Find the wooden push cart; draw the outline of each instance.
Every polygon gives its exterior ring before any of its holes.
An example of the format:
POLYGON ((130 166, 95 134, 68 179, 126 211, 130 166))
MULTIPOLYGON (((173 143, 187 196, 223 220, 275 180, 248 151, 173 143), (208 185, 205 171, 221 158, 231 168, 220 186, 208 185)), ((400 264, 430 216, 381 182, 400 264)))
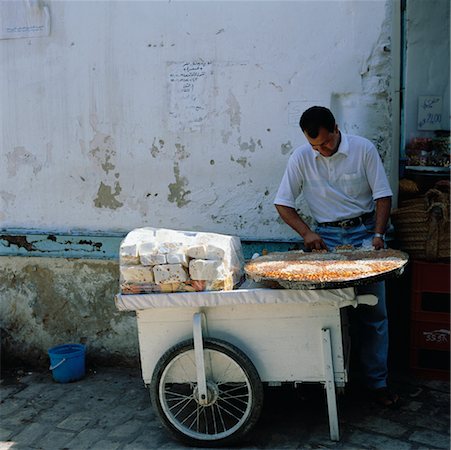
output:
POLYGON ((331 440, 339 440, 339 432, 335 388, 344 386, 347 380, 347 366, 349 351, 349 343, 345 316, 342 312, 344 307, 361 303, 376 305, 378 299, 372 295, 356 296, 353 286, 341 289, 319 290, 257 289, 241 289, 230 291, 162 294, 118 295, 115 299, 119 310, 136 310, 143 380, 150 389, 153 406, 164 425, 179 439, 191 445, 200 446, 228 445, 245 435, 258 420, 263 400, 262 383, 303 382, 318 382, 324 384, 326 390, 331 440))

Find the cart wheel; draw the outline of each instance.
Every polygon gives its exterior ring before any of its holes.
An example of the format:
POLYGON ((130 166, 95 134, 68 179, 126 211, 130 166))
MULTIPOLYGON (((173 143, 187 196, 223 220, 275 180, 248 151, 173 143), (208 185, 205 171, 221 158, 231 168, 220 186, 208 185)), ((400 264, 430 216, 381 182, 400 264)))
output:
POLYGON ((168 350, 159 360, 153 374, 150 390, 152 403, 161 421, 178 439, 192 446, 210 447, 230 444, 242 438, 256 424, 261 411, 263 400, 263 388, 258 373, 250 360, 241 350, 226 342, 219 339, 203 338, 208 403, 200 406, 198 391, 193 340, 183 341, 168 350))

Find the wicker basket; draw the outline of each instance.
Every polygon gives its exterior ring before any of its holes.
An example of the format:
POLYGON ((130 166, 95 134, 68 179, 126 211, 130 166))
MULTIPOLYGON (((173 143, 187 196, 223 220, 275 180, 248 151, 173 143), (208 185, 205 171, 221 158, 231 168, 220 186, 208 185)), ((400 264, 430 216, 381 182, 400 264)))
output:
POLYGON ((431 261, 450 257, 450 224, 449 209, 450 199, 449 192, 443 192, 437 189, 430 189, 424 196, 409 200, 404 202, 400 208, 396 209, 392 212, 392 221, 395 228, 396 237, 399 243, 401 249, 409 253, 411 257, 429 260, 431 261))

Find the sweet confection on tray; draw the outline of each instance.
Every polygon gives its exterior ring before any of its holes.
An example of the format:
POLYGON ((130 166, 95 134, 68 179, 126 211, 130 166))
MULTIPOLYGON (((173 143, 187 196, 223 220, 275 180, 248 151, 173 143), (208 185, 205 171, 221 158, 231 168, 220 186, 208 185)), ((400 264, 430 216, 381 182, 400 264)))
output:
POLYGON ((407 255, 397 250, 355 250, 344 248, 334 252, 314 252, 308 253, 301 251, 276 252, 254 259, 245 265, 246 276, 256 281, 269 280, 295 282, 309 284, 338 283, 375 277, 387 273, 395 271, 404 267, 408 259, 407 255))
POLYGON ((190 292, 210 290, 232 290, 242 277, 244 260, 239 237, 210 233, 172 230, 146 227, 133 230, 123 240, 120 247, 120 286, 122 294, 137 294, 159 292, 190 292))

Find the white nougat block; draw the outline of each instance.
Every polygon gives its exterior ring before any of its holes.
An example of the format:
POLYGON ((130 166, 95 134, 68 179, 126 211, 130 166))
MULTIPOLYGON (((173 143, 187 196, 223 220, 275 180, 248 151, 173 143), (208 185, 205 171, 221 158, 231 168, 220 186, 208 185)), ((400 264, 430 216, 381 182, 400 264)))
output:
POLYGON ((139 260, 137 246, 136 244, 122 244, 120 247, 120 263, 130 265, 139 264, 139 260))
POLYGON ((145 242, 141 242, 138 247, 138 253, 139 255, 144 254, 158 253, 156 251, 156 245, 154 241, 147 241, 145 242))
POLYGON ((206 259, 207 251, 207 249, 205 245, 195 245, 197 246, 192 246, 187 249, 186 253, 190 258, 199 259, 206 259))
POLYGON ((181 242, 164 242, 158 244, 158 253, 167 254, 171 253, 171 252, 175 253, 179 253, 183 248, 184 244, 181 242))
POLYGON ((170 264, 181 264, 186 267, 188 266, 188 258, 186 254, 182 252, 178 252, 176 253, 170 253, 166 255, 167 263, 170 264))
POLYGON ((120 274, 122 282, 131 284, 136 283, 154 283, 154 277, 153 272, 151 267, 147 267, 139 265, 137 266, 120 266, 120 274))
POLYGON ((188 280, 188 275, 185 268, 180 264, 167 264, 163 265, 157 265, 153 267, 155 283, 158 284, 173 283, 180 282, 184 282, 188 280))
POLYGON ((209 260, 198 259, 194 260, 191 260, 189 264, 189 271, 191 279, 196 280, 202 280, 211 281, 220 279, 224 278, 224 267, 221 261, 213 260, 209 260))
POLYGON ((223 249, 211 244, 205 245, 200 245, 189 247, 186 252, 189 257, 196 259, 219 260, 223 260, 225 253, 223 249))
POLYGON ((125 265, 134 265, 139 264, 139 248, 141 243, 154 240, 155 233, 154 229, 148 228, 143 228, 141 229, 136 229, 127 234, 121 243, 120 248, 119 254, 120 258, 120 264, 125 265))
POLYGON ((208 244, 206 247, 206 258, 204 259, 213 260, 222 260, 224 257, 225 253, 223 249, 213 245, 208 244))
POLYGON ((140 257, 141 264, 145 266, 153 266, 162 264, 166 264, 167 260, 166 255, 157 253, 149 253, 147 254, 141 254, 140 257))

